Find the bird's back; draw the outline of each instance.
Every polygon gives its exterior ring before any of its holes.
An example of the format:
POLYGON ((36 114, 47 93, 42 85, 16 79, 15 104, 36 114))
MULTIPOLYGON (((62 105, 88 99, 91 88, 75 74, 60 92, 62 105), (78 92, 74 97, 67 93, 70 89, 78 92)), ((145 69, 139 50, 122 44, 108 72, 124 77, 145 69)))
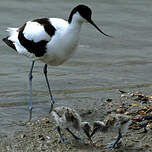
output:
POLYGON ((127 115, 123 114, 109 114, 105 119, 105 121, 104 119, 106 125, 113 130, 117 129, 122 131, 121 132, 121 133, 125 133, 128 129, 128 128, 132 121, 131 122, 131 117, 127 115))
POLYGON ((9 28, 6 30, 9 34, 10 35, 3 39, 3 40, 7 45, 15 50, 20 54, 21 54, 32 57, 39 57, 43 56, 46 52, 46 47, 47 43, 51 41, 53 36, 55 35, 55 32, 64 30, 67 27, 68 23, 68 22, 62 19, 56 18, 41 18, 26 22, 24 25, 18 28, 9 28))
POLYGON ((57 107, 53 110, 52 114, 55 120, 60 127, 63 128, 73 127, 74 129, 78 130, 80 129, 80 125, 81 119, 79 115, 75 110, 68 107, 60 106, 62 107, 57 107))

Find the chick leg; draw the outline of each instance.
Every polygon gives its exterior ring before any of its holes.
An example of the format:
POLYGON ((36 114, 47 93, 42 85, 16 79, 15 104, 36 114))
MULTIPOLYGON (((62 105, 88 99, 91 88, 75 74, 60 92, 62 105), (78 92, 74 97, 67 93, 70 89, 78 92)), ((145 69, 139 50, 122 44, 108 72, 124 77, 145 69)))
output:
POLYGON ((61 133, 61 130, 59 126, 56 127, 58 133, 61 140, 60 139, 60 143, 63 143, 67 141, 67 139, 65 139, 61 133))
POLYGON ((122 137, 122 135, 120 131, 119 130, 119 134, 116 140, 111 142, 107 144, 106 148, 112 149, 115 148, 118 143, 122 137))
POLYGON ((80 140, 80 138, 75 135, 74 134, 69 128, 66 128, 67 131, 72 135, 75 140, 80 140))

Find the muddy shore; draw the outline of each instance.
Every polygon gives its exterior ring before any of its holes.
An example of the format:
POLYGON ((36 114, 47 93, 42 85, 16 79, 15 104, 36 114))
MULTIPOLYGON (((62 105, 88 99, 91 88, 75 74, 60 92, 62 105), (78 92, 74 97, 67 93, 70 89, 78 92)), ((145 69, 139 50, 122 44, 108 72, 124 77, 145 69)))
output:
POLYGON ((106 149, 105 148, 106 143, 112 141, 117 134, 117 132, 97 133, 93 138, 94 145, 92 145, 82 132, 76 133, 82 138, 79 142, 74 140, 68 133, 62 130, 64 135, 69 141, 63 144, 59 143, 59 139, 58 135, 56 131, 56 126, 54 121, 51 116, 47 115, 46 117, 42 117, 36 120, 31 121, 31 122, 26 124, 21 130, 15 131, 12 138, 8 138, 6 134, 1 133, 0 138, 0 151, 3 152, 43 152, 41 151, 48 152, 77 152, 75 151, 84 152, 89 152, 93 151, 100 152, 108 152, 112 151, 121 152, 152 152, 152 119, 151 121, 152 113, 152 95, 145 95, 140 92, 129 93, 123 92, 119 92, 120 100, 116 101, 112 99, 108 99, 104 102, 99 105, 94 107, 94 109, 88 109, 87 107, 82 109, 81 108, 77 109, 83 120, 88 120, 91 124, 95 120, 103 120, 105 116, 111 113, 121 113, 132 116, 133 122, 129 128, 128 132, 123 137, 117 148, 112 150, 106 149), (148 123, 145 125, 146 131, 145 133, 143 126, 142 128, 139 124, 144 123, 145 120, 148 123), (148 119, 146 120, 142 118, 148 119))

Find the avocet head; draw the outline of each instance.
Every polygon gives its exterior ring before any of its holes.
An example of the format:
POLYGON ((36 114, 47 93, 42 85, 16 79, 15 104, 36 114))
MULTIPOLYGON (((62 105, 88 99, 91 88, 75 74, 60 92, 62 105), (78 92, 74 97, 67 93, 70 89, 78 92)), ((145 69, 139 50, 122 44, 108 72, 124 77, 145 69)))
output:
POLYGON ((98 31, 106 36, 111 37, 113 37, 107 34, 106 34, 100 29, 99 28, 94 22, 91 18, 92 14, 92 12, 90 8, 88 6, 84 5, 79 5, 77 6, 72 10, 68 20, 69 23, 71 23, 73 19, 78 21, 79 22, 84 23, 82 22, 87 22, 94 26, 98 31))

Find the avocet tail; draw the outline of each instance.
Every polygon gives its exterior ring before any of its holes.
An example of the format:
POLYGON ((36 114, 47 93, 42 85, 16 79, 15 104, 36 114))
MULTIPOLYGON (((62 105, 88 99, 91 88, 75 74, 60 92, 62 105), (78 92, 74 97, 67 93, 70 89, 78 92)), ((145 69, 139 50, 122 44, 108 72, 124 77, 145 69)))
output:
POLYGON ((6 31, 11 35, 17 32, 18 28, 14 28, 8 27, 6 31))

